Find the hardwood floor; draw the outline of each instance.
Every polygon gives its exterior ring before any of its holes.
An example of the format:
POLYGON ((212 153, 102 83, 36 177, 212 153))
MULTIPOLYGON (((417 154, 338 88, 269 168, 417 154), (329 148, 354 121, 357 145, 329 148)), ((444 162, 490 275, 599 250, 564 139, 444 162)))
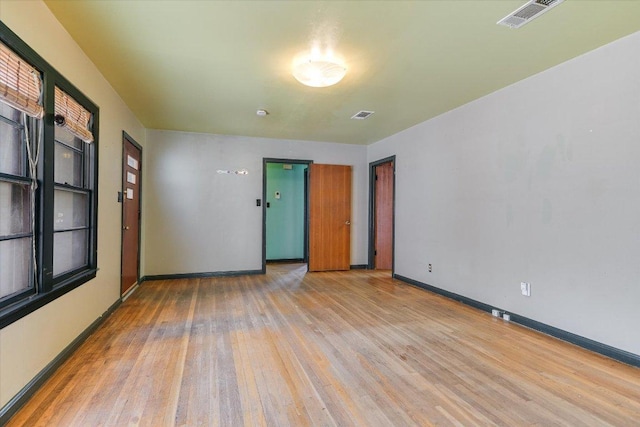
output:
POLYGON ((11 420, 9 426, 121 426, 125 425, 328 426, 429 426, 529 426, 637 426, 640 421, 640 369, 627 366, 389 278, 389 272, 357 271, 307 274, 303 265, 270 265, 266 276, 157 281, 144 283, 82 346, 11 420))

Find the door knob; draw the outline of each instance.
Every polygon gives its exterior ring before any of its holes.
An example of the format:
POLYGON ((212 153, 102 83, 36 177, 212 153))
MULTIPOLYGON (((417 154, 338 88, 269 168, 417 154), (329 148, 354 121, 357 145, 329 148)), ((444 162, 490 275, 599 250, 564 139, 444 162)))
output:
POLYGON ((350 225, 352 223, 348 220, 346 221, 345 222, 346 225, 350 225))
POLYGON ((128 230, 131 228, 128 226, 123 226, 123 230, 128 230))

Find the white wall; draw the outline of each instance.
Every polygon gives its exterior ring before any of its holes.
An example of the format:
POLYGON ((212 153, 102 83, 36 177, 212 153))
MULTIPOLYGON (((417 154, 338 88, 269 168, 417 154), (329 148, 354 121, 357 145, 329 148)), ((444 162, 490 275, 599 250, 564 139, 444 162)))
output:
POLYGON ((397 157, 396 274, 448 290, 636 354, 640 353, 640 168, 640 35, 639 32, 374 144, 367 149, 370 162, 396 153, 397 157), (531 282, 532 294, 529 298, 520 295, 519 282, 531 282), (427 263, 433 263, 433 273, 427 273, 427 263))
POLYGON ((263 158, 279 158, 312 160, 316 163, 353 165, 353 182, 351 264, 367 264, 367 180, 366 147, 354 145, 282 140, 149 130, 147 134, 146 163, 146 181, 143 193, 146 203, 146 260, 145 275, 256 270, 262 269, 262 208, 256 206, 256 199, 262 199, 263 183, 263 158), (219 175, 216 170, 233 170, 248 169, 249 175, 219 175))
POLYGON ((122 130, 126 131, 142 145, 145 141, 145 130, 108 83, 41 1, 14 1, 0 0, 0 19, 21 38, 100 107, 99 165, 98 258, 99 271, 96 278, 16 322, 0 330, 0 409, 84 330, 119 299, 120 274, 121 205, 116 201, 121 181, 122 130))

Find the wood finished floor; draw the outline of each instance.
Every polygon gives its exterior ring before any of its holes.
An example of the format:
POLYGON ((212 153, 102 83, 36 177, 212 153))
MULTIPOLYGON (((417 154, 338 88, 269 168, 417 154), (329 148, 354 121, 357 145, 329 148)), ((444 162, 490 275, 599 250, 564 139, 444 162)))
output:
POLYGON ((389 272, 358 271, 306 274, 303 265, 273 265, 265 276, 157 281, 144 283, 77 351, 10 422, 9 426, 117 426, 134 425, 157 426, 262 426, 430 426, 528 426, 638 426, 640 422, 640 370, 591 353, 389 278, 389 272))

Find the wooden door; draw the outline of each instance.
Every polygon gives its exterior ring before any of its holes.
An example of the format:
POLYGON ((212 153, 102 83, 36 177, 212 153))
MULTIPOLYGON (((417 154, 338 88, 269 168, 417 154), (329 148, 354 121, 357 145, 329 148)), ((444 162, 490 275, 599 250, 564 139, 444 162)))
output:
POLYGON ((374 262, 375 269, 381 269, 388 270, 392 269, 393 255, 392 251, 393 229, 394 169, 393 161, 385 163, 375 166, 375 211, 374 215, 375 225, 374 262))
POLYGON ((352 166, 336 165, 310 164, 309 171, 309 256, 308 270, 313 271, 350 270, 351 184, 352 166))
POLYGON ((122 186, 123 190, 122 203, 122 251, 121 274, 121 294, 125 294, 138 282, 139 268, 139 244, 141 207, 140 203, 141 175, 141 147, 125 134, 123 141, 123 171, 122 186))

